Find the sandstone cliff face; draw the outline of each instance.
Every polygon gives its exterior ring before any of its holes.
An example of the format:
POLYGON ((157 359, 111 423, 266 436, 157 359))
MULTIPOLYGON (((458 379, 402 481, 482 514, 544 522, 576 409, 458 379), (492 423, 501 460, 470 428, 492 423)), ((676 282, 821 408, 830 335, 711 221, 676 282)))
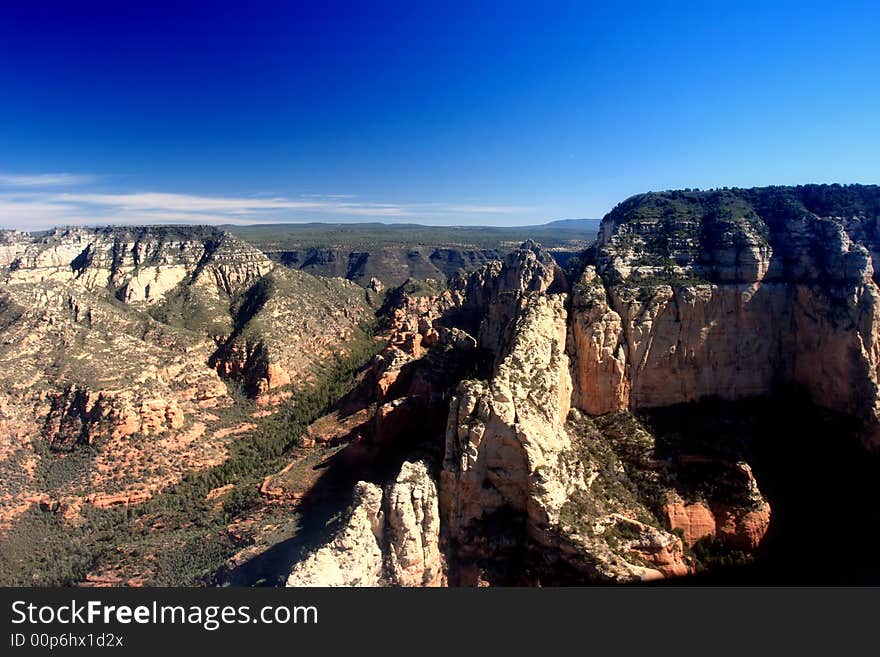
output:
POLYGON ((436 487, 424 462, 404 462, 396 479, 383 490, 375 484, 360 481, 355 488, 353 505, 346 521, 329 543, 310 553, 294 566, 286 586, 437 586, 445 584, 445 566, 439 547, 439 520, 436 487))
POLYGON ((256 249, 216 229, 206 228, 189 229, 152 227, 153 228, 58 229, 43 237, 35 239, 21 235, 14 255, 7 264, 9 268, 7 283, 51 281, 76 284, 87 290, 110 289, 122 302, 138 304, 154 304, 163 300, 166 294, 185 281, 208 288, 215 286, 227 294, 239 292, 255 282, 272 268, 271 262, 256 249))
POLYGON ((673 530, 681 530, 686 544, 691 548, 701 539, 708 537, 719 537, 730 547, 750 552, 758 548, 769 527, 770 521, 770 506, 765 500, 756 508, 750 509, 722 506, 711 508, 701 501, 692 503, 674 502, 667 505, 667 521, 673 530))
POLYGON ((654 194, 633 198, 605 217, 597 246, 595 267, 588 267, 575 288, 569 348, 574 360, 575 386, 574 405, 590 413, 668 405, 713 396, 731 399, 764 394, 789 381, 804 386, 819 405, 862 417, 867 424, 866 442, 876 443, 878 413, 878 298, 873 262, 878 250, 876 217, 855 198, 851 216, 820 215, 810 209, 809 191, 738 190, 731 192, 654 194))
POLYGON ((487 310, 478 330, 482 343, 497 350, 496 366, 489 382, 463 381, 451 401, 440 490, 441 510, 453 578, 457 584, 499 584, 553 582, 553 572, 570 572, 570 581, 633 580, 684 574, 690 571, 680 539, 666 531, 638 504, 614 503, 605 512, 592 514, 573 506, 571 501, 605 493, 591 489, 596 479, 593 462, 581 454, 567 424, 572 394, 569 359, 566 353, 567 325, 566 294, 549 292, 554 287, 565 289, 558 273, 533 246, 515 255, 484 279, 490 282, 477 293, 487 310), (617 526, 626 526, 628 539, 617 541, 617 526), (634 516, 641 514, 651 522, 642 522, 634 516))
POLYGON ((623 336, 623 323, 620 315, 611 308, 607 300, 605 289, 592 266, 588 266, 580 280, 573 290, 571 327, 568 350, 572 354, 573 378, 577 384, 574 388, 572 402, 576 407, 594 415, 599 415, 628 408, 630 394, 630 381, 628 376, 627 359, 623 336))
POLYGON ((436 486, 424 462, 405 462, 396 480, 386 494, 387 498, 386 505, 387 566, 389 581, 401 586, 440 586, 445 584, 445 564, 439 548, 440 522, 436 486))
POLYGON ((523 515, 533 523, 531 530, 537 534, 556 519, 560 508, 572 486, 583 485, 565 457, 570 447, 562 424, 567 414, 570 395, 570 383, 567 358, 564 353, 565 314, 561 295, 554 297, 535 296, 523 302, 525 306, 515 328, 511 353, 501 363, 488 386, 477 382, 463 382, 451 404, 443 471, 441 475, 441 494, 447 531, 462 544, 472 545, 471 535, 479 534, 478 521, 504 508, 523 515))

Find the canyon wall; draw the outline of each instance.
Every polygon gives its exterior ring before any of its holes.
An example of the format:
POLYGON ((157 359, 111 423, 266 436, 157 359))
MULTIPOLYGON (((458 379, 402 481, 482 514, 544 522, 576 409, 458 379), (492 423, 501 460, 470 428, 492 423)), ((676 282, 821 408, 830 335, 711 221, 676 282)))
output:
MULTIPOLYGON (((492 263, 463 279, 453 281, 450 290, 430 298, 404 298, 394 317, 388 349, 373 364, 383 398, 396 397, 379 408, 377 419, 420 398, 423 408, 448 403, 442 461, 438 465, 438 542, 451 585, 482 585, 604 581, 634 581, 691 573, 681 538, 665 528, 639 498, 625 491, 606 492, 605 462, 611 460, 623 469, 616 455, 602 454, 602 464, 583 446, 591 440, 604 441, 597 431, 587 438, 584 424, 570 414, 572 387, 567 343, 567 284, 560 268, 538 245, 528 242, 501 262, 492 263), (446 391, 426 384, 422 368, 435 372, 441 354, 473 363, 477 353, 489 355, 485 379, 466 378, 448 383, 446 391), (582 508, 580 500, 601 499, 600 504, 582 508), (401 376, 405 368, 413 370, 405 382, 401 376), (428 346, 411 349, 429 336, 428 346)), ((378 507, 382 484, 361 482, 355 490, 356 507, 344 529, 294 565, 288 585, 358 582, 390 583, 388 548, 383 547, 384 529, 372 541, 364 529, 378 507)), ((428 413, 420 424, 395 428, 394 438, 378 424, 374 439, 387 450, 415 435, 433 436, 428 413)))
POLYGON ((866 444, 879 446, 880 396, 878 392, 878 360, 880 297, 873 263, 879 249, 877 218, 869 188, 841 188, 842 199, 830 207, 810 197, 810 187, 708 192, 677 192, 643 195, 626 201, 604 218, 593 260, 574 287, 569 348, 574 360, 575 406, 591 414, 688 402, 711 396, 732 399, 767 394, 783 384, 803 385, 817 404, 864 419, 866 444))

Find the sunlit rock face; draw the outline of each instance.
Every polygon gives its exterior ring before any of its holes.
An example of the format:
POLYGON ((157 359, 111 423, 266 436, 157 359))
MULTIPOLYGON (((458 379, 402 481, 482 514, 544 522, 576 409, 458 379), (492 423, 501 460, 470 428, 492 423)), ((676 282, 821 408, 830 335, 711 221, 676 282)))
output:
POLYGON ((519 584, 551 582, 564 571, 570 581, 633 581, 688 574, 691 570, 680 539, 665 528, 637 501, 599 491, 597 464, 583 449, 583 429, 570 416, 572 394, 571 361, 566 349, 569 318, 567 284, 563 275, 535 244, 526 244, 503 263, 470 277, 463 308, 477 300, 484 311, 479 322, 473 324, 480 346, 496 354, 490 379, 461 381, 451 398, 440 481, 440 511, 451 582, 460 585, 519 584), (604 498, 600 508, 581 509, 578 502, 596 496, 604 498), (617 527, 625 527, 626 538, 619 541, 617 527))
POLYGON ((287 587, 314 586, 441 586, 446 583, 445 564, 439 545, 440 525, 436 486, 424 462, 404 462, 396 478, 383 489, 374 483, 360 482, 355 486, 352 508, 341 526, 326 544, 310 552, 294 566, 286 582, 287 587))

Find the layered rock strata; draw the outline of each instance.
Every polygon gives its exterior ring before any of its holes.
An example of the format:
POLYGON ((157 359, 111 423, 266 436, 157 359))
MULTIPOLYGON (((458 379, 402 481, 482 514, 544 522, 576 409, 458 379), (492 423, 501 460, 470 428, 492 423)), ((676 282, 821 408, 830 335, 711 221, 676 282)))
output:
POLYGON ((622 203, 603 220, 593 266, 588 266, 574 288, 569 347, 574 362, 574 405, 592 414, 675 404, 713 396, 730 399, 766 394, 789 382, 805 388, 817 404, 864 419, 866 444, 878 446, 880 342, 880 299, 874 265, 880 247, 873 187, 807 187, 705 192, 676 192, 642 195, 622 203))

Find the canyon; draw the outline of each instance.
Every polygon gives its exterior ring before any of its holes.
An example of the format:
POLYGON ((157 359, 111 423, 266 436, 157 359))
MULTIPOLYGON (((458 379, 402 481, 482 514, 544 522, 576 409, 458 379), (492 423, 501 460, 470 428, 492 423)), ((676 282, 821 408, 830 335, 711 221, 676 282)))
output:
MULTIPOLYGON (((0 498, 4 568, 21 570, 44 559, 27 552, 32 531, 69 531, 92 523, 109 533, 110 519, 127 518, 116 549, 75 562, 63 583, 333 586, 515 586, 697 581, 799 581, 801 560, 779 566, 810 542, 817 512, 858 524, 877 519, 870 487, 880 446, 880 292, 874 262, 880 251, 880 187, 852 185, 642 193, 621 203, 603 219, 595 241, 573 257, 559 258, 532 239, 510 249, 481 251, 465 264, 421 279, 395 264, 386 280, 328 254, 320 268, 268 254, 221 229, 172 227, 60 229, 42 235, 0 234, 0 359, 6 376, 0 386, 2 487, 0 498), (185 545, 177 558, 197 562, 188 581, 162 551, 171 542, 185 545), (804 494, 822 483, 829 495, 804 494)), ((848 551, 844 542, 808 567, 830 574, 848 551)), ((844 581, 876 581, 877 573, 857 558, 844 581)))

